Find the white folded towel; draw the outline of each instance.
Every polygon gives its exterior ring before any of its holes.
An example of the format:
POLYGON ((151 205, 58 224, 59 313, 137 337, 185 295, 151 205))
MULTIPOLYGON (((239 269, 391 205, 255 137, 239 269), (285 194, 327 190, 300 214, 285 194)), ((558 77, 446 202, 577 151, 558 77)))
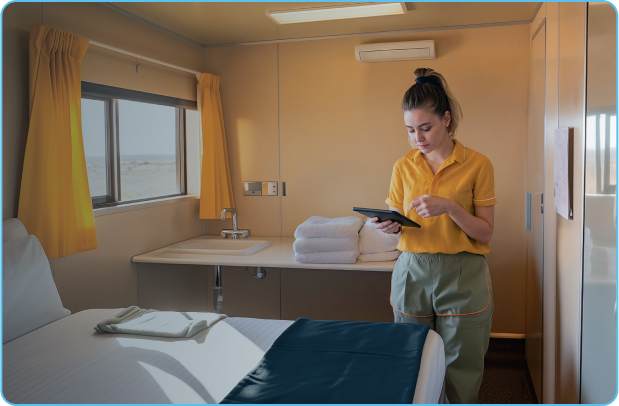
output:
POLYGON ((355 263, 359 252, 358 247, 356 250, 333 252, 322 252, 298 254, 295 254, 294 261, 300 263, 323 263, 340 264, 355 263))
POLYGON ((359 236, 344 238, 300 238, 295 240, 293 244, 294 252, 300 254, 306 253, 327 252, 344 251, 357 250, 359 245, 359 236))
POLYGON ((336 218, 328 218, 317 216, 313 216, 298 226, 294 235, 295 238, 312 238, 323 237, 340 238, 353 237, 358 235, 359 231, 363 225, 363 219, 355 216, 342 217, 336 218))
POLYGON ((397 250, 395 251, 383 252, 379 253, 365 254, 360 254, 358 258, 360 262, 375 262, 392 261, 397 259, 402 252, 397 250))
POLYGON ((376 224, 371 222, 371 218, 368 218, 359 234, 360 255, 384 252, 388 252, 396 250, 400 239, 401 233, 393 234, 386 234, 376 228, 376 224))
POLYGON ((184 338, 191 337, 199 332, 212 326, 221 320, 227 317, 225 314, 194 312, 179 312, 161 311, 150 309, 141 309, 136 306, 131 306, 113 317, 105 320, 97 324, 95 330, 100 333, 119 333, 178 338, 184 338))

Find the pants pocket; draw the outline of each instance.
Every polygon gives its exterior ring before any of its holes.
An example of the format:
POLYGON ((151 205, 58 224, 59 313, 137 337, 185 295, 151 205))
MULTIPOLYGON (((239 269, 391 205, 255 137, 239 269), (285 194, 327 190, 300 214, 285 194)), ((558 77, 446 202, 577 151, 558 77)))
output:
POLYGON ((439 289, 435 290, 436 300, 437 316, 465 316, 478 314, 488 310, 492 311, 492 294, 488 267, 484 257, 480 255, 464 253, 458 255, 458 260, 444 266, 440 278, 439 289))

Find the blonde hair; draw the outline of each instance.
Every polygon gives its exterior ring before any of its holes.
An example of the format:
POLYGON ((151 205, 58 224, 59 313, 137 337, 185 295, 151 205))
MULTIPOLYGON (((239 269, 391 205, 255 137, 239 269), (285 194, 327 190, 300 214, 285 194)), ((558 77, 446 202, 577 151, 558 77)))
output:
POLYGON ((447 128, 449 136, 453 138, 456 136, 458 125, 463 115, 459 104, 451 92, 443 76, 439 73, 429 68, 418 68, 413 72, 417 82, 407 90, 403 98, 402 105, 403 112, 419 108, 428 109, 443 119, 446 111, 449 111, 451 116, 450 124, 447 128))

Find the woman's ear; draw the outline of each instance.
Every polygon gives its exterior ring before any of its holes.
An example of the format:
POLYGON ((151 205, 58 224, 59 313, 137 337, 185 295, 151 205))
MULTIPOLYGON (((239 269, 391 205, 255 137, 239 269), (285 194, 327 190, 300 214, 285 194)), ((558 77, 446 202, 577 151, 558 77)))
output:
POLYGON ((451 115, 449 111, 446 111, 445 113, 444 120, 446 127, 449 127, 451 123, 451 115))

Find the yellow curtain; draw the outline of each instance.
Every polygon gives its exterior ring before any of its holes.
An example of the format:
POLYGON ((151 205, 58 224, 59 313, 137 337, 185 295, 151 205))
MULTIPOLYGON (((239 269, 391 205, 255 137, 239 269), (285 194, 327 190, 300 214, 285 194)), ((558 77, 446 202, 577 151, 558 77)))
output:
POLYGON ((225 208, 235 208, 230 173, 219 85, 220 76, 202 73, 199 80, 198 104, 200 116, 203 152, 202 157, 200 204, 199 218, 204 219, 220 219, 221 211, 225 208))
POLYGON ((33 24, 30 37, 30 74, 29 79, 30 119, 22 177, 18 212, 18 216, 28 231, 39 239, 49 259, 97 248, 97 242, 85 160, 81 127, 81 63, 89 43, 86 39, 37 24, 33 24))

